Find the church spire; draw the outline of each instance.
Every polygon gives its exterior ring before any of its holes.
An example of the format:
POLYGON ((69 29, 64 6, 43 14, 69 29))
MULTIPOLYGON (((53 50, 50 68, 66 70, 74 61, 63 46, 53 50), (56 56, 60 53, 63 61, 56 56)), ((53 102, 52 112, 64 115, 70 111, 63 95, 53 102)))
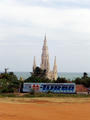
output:
POLYGON ((41 68, 46 70, 48 73, 50 69, 49 60, 48 47, 47 46, 46 33, 44 39, 44 44, 42 50, 41 63, 41 68))
POLYGON ((34 55, 33 67, 33 72, 35 70, 36 66, 36 59, 34 55))
POLYGON ((56 57, 55 55, 54 66, 56 66, 56 57))
POLYGON ((57 68, 56 59, 56 55, 55 57, 53 70, 53 79, 56 80, 57 78, 57 68))
MULTIPOLYGON (((44 41, 42 49, 41 62, 40 67, 42 70, 46 70, 46 77, 51 80, 57 80, 58 74, 56 60, 56 55, 55 57, 53 69, 52 71, 50 70, 49 57, 48 49, 47 42, 46 34, 45 33, 44 40, 44 41)), ((37 66, 36 65, 36 60, 34 55, 33 66, 33 73, 34 71, 35 70, 37 66)))
POLYGON ((45 32, 44 43, 45 48, 47 45, 46 33, 45 32))
POLYGON ((44 40, 46 40, 46 34, 45 32, 45 36, 44 40))

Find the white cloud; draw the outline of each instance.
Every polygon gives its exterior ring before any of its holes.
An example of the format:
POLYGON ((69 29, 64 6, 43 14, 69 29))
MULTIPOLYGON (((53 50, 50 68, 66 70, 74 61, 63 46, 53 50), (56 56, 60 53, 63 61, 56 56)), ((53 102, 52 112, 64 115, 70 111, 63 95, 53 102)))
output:
MULTIPOLYGON (((1 20, 0 27, 0 33, 3 33, 0 35, 1 37, 0 39, 6 39, 4 38, 10 36, 10 34, 14 36, 17 35, 25 35, 27 36, 31 34, 32 36, 40 34, 40 30, 41 31, 45 32, 49 30, 48 29, 52 31, 59 37, 60 32, 63 31, 63 34, 65 34, 67 30, 68 31, 72 33, 72 35, 68 35, 69 38, 74 35, 76 31, 76 33, 80 33, 80 35, 84 33, 86 38, 89 39, 90 29, 90 10, 88 9, 61 9, 49 8, 34 6, 23 6, 12 6, 4 4, 0 4, 0 22, 1 20)), ((81 35, 81 39, 83 39, 82 37, 81 35)), ((66 39, 65 37, 64 39, 66 39)))
MULTIPOLYGON (((61 8, 62 9, 51 8, 36 6, 26 6, 18 5, 16 1, 12 2, 13 1, 6 2, 5 3, 3 1, 0 5, 0 51, 4 54, 4 51, 7 57, 2 58, 2 55, 1 58, 1 63, 7 64, 11 65, 11 61, 10 63, 4 60, 8 57, 8 61, 9 61, 9 57, 7 56, 13 56, 13 58, 11 58, 15 64, 19 66, 19 63, 22 67, 24 62, 27 60, 22 60, 22 63, 18 62, 18 59, 23 58, 24 55, 31 63, 33 62, 32 61, 31 57, 38 54, 38 56, 40 56, 40 52, 42 45, 42 41, 44 33, 46 32, 48 37, 49 50, 51 54, 50 56, 53 60, 52 55, 53 57, 56 53, 58 64, 65 64, 64 69, 61 71, 66 71, 69 69, 69 71, 76 71, 76 64, 74 65, 75 69, 71 68, 69 68, 71 63, 73 64, 73 61, 77 61, 79 62, 77 68, 78 71, 82 70, 87 67, 89 72, 88 64, 89 64, 90 55, 88 52, 90 49, 89 44, 90 46, 90 9, 82 8, 77 8, 79 9, 74 8, 70 9, 70 8, 65 9, 61 8), (78 66, 83 66, 83 69, 78 68, 78 66), (85 67, 84 63, 87 63, 86 67, 85 67), (34 48, 34 46, 36 48, 36 52, 34 48), (85 61, 85 58, 89 58, 87 59, 85 61), (81 58, 83 60, 80 62, 81 58), (7 48, 7 51, 4 50, 7 48), (30 55, 29 57, 29 53, 30 51, 30 55), (69 63, 68 65, 68 61, 70 61, 69 63), (60 56, 57 55, 61 54, 60 55, 60 56), (54 52, 53 50, 54 47, 54 52), (77 57, 74 56, 76 55, 77 57)), ((50 1, 46 0, 45 3, 50 1)), ((26 62, 26 63, 28 67, 28 62, 26 62)), ((32 63, 31 65, 30 68, 32 68, 32 63)), ((60 70, 62 68, 59 68, 59 72, 60 70)), ((23 70, 24 68, 21 67, 23 70)), ((28 69, 29 71, 29 66, 28 69)))
POLYGON ((4 6, 0 5, 0 18, 5 20, 5 19, 12 22, 13 21, 17 23, 17 22, 20 23, 25 23, 25 21, 27 25, 28 24, 32 23, 30 24, 45 26, 53 28, 58 28, 62 27, 61 28, 65 27, 65 29, 68 25, 68 28, 78 31, 85 32, 85 31, 88 32, 90 31, 90 28, 88 27, 90 24, 90 10, 88 9, 55 9, 51 8, 35 7, 36 6, 32 7, 30 5, 30 7, 14 6, 16 7, 12 6, 6 6, 6 5, 4 6), (85 29, 82 29, 83 28, 85 29))
POLYGON ((29 5, 27 6, 33 5, 44 6, 48 7, 46 6, 53 7, 73 7, 71 6, 76 7, 77 7, 77 6, 82 8, 87 7, 89 8, 90 2, 90 0, 2 0, 4 1, 0 1, 0 3, 3 3, 7 5, 22 5, 24 6, 27 5, 25 6, 29 5))

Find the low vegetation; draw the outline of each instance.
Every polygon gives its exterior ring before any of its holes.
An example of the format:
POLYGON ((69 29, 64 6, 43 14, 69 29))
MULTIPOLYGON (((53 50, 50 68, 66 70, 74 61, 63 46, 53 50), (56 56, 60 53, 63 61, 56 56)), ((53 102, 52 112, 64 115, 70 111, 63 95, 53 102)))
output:
POLYGON ((46 77, 46 70, 42 70, 41 68, 37 67, 36 68, 33 72, 32 72, 30 77, 23 82, 29 82, 42 83, 50 83, 52 81, 50 80, 47 78, 46 77))
POLYGON ((89 88, 90 86, 90 76, 89 78, 87 73, 83 73, 83 76, 80 78, 76 78, 76 79, 71 81, 66 79, 67 78, 64 78, 58 77, 57 80, 51 80, 46 78, 46 71, 41 69, 42 68, 36 67, 36 69, 32 72, 30 77, 23 82, 28 82, 32 83, 30 82, 34 83, 32 82, 39 83, 69 83, 74 82, 72 83, 80 84, 84 85, 84 86, 89 88))
POLYGON ((11 73, 2 73, 0 76, 0 93, 9 93, 18 92, 18 91, 20 87, 20 81, 17 79, 16 74, 15 76, 13 72, 9 72, 11 73))
MULTIPOLYGON (((46 71, 41 69, 42 68, 36 67, 36 69, 32 72, 30 77, 27 79, 23 81, 20 79, 19 81, 16 75, 15 76, 13 72, 8 73, 4 72, 6 73, 1 73, 0 76, 0 93, 17 93, 22 92, 23 83, 25 82, 36 83, 70 83, 72 82, 77 84, 81 84, 88 88, 90 87, 90 76, 89 78, 87 73, 84 73, 82 77, 80 78, 76 78, 75 80, 71 81, 67 80, 66 78, 62 78, 58 77, 58 79, 56 81, 54 80, 47 79, 46 75, 46 71)), ((41 93, 37 95, 38 97, 38 95, 41 96, 69 96, 67 95, 55 94, 49 93, 51 94, 46 94, 42 93, 41 95, 41 93)), ((33 96, 33 91, 32 94, 31 96, 33 96)), ((76 95, 71 95, 74 96, 76 95)))
POLYGON ((83 77, 79 78, 76 78, 76 79, 71 82, 73 82, 77 84, 81 84, 88 88, 90 87, 90 76, 89 78, 87 73, 85 73, 84 72, 83 77))
POLYGON ((48 93, 37 93, 31 94, 33 93, 29 94, 31 93, 22 93, 24 94, 18 93, 20 94, 12 93, 1 93, 0 96, 0 98, 12 97, 19 98, 35 98, 40 97, 41 98, 45 97, 56 98, 90 98, 90 96, 89 94, 85 95, 87 94, 62 94, 48 93))

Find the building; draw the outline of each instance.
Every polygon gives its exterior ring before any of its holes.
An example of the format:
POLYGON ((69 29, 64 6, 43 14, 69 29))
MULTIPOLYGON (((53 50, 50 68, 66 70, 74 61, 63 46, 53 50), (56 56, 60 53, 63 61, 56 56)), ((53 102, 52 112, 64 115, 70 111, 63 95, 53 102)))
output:
POLYGON ((89 90, 88 92, 88 88, 87 88, 83 85, 76 85, 76 93, 79 94, 88 94, 89 90))
MULTIPOLYGON (((50 69, 49 56, 47 42, 46 35, 45 35, 43 48, 42 49, 41 62, 40 68, 43 70, 46 70, 47 75, 46 73, 48 79, 55 80, 57 80, 58 75, 57 74, 57 70, 56 57, 55 57, 53 69, 52 72, 50 69)), ((36 67, 36 61, 34 56, 33 69, 33 71, 36 67)))

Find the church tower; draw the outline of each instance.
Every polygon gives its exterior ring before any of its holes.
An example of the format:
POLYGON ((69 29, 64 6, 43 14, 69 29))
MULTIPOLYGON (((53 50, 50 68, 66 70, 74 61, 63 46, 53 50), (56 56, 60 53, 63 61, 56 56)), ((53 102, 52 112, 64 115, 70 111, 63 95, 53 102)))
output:
POLYGON ((56 80, 57 80, 57 76, 58 78, 57 73, 57 68, 56 59, 56 55, 55 57, 53 70, 53 79, 56 80))
POLYGON ((43 48, 42 49, 41 62, 41 69, 45 70, 44 69, 48 72, 50 71, 50 70, 49 57, 47 44, 46 35, 45 35, 43 48))
MULTIPOLYGON (((50 70, 49 57, 48 49, 46 36, 45 34, 43 48, 42 49, 41 62, 40 68, 43 70, 46 70, 46 77, 51 80, 57 80, 58 75, 57 74, 57 70, 56 57, 55 57, 53 70, 52 71, 50 70)), ((34 56, 33 67, 33 72, 35 70, 36 66, 36 61, 34 56)))
POLYGON ((33 72, 35 70, 36 66, 36 59, 34 55, 33 67, 33 72))

